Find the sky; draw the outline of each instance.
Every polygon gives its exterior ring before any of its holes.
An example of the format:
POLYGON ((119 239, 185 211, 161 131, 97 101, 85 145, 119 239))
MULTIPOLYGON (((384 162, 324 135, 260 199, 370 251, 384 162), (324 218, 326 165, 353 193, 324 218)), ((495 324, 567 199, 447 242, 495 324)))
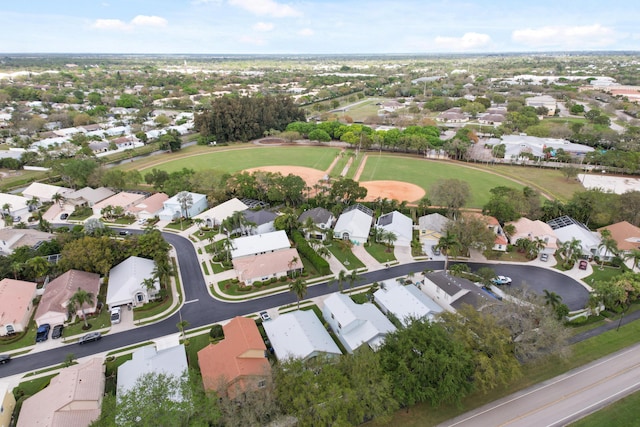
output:
POLYGON ((193 54, 415 54, 640 50, 640 9, 635 0, 594 1, 590 0, 439 0, 180 0, 33 0, 15 1, 3 0, 0 4, 0 53, 106 53, 193 54))

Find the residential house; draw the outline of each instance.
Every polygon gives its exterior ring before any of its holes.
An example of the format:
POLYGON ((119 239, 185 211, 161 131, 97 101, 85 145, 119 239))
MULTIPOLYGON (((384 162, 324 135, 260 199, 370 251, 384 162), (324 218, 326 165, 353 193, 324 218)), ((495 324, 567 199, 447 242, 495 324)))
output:
POLYGON ((500 138, 490 138, 484 141, 485 145, 493 146, 501 144, 505 146, 505 154, 504 159, 508 160, 529 159, 529 155, 540 159, 545 159, 548 157, 554 157, 559 148, 573 156, 582 157, 588 153, 594 151, 594 148, 585 145, 573 143, 567 140, 550 138, 543 138, 521 134, 519 135, 504 135, 500 138), (522 153, 526 153, 526 157, 522 157, 522 153))
POLYGON ((422 292, 423 292, 447 311, 454 312, 464 304, 468 304, 477 309, 481 309, 485 305, 491 302, 500 302, 487 293, 470 281, 466 279, 450 275, 445 272, 441 271, 440 272, 428 273, 425 278, 419 286, 422 292))
POLYGON ((304 311, 298 310, 283 314, 272 320, 262 323, 275 354, 281 360, 292 359, 311 359, 320 355, 326 355, 331 357, 342 355, 340 350, 322 324, 320 320, 312 310, 304 311))
POLYGON ((547 116, 554 116, 557 108, 557 103, 556 99, 549 95, 542 95, 536 96, 529 97, 525 99, 525 105, 536 108, 543 107, 547 109, 547 116))
POLYGON ((163 204, 163 209, 158 215, 160 220, 165 221, 170 221, 175 220, 183 216, 189 218, 193 217, 204 211, 207 207, 206 195, 198 193, 187 192, 191 197, 190 201, 191 205, 187 207, 186 212, 183 208, 179 199, 183 196, 179 193, 165 201, 163 204))
POLYGON ((70 366, 61 370, 59 374, 52 378, 48 386, 23 402, 16 426, 21 427, 43 426, 52 427, 87 427, 99 418, 105 386, 105 367, 101 358, 93 358, 86 362, 70 366))
POLYGON ((107 291, 106 303, 110 308, 112 307, 131 304, 134 307, 142 305, 156 298, 160 288, 159 282, 154 273, 155 269, 155 263, 153 260, 132 256, 111 269, 109 275, 109 283, 107 291), (153 283, 148 287, 145 283, 145 279, 153 279, 153 283))
POLYGON ((437 213, 431 214, 419 217, 418 222, 419 239, 423 247, 424 253, 428 253, 431 247, 438 244, 440 238, 446 234, 446 227, 451 220, 442 215, 437 213))
POLYGON ((28 187, 23 190, 22 195, 28 199, 37 199, 39 202, 39 204, 53 202, 56 194, 59 194, 63 196, 67 193, 72 192, 73 190, 63 187, 47 184, 36 182, 32 182, 28 187))
POLYGON ((143 194, 124 192, 120 192, 93 205, 92 208, 94 215, 101 215, 102 210, 107 207, 120 208, 125 212, 130 208, 142 202, 147 196, 143 194))
POLYGON ((510 238, 511 244, 516 244, 519 239, 523 238, 531 240, 540 239, 545 243, 545 247, 541 251, 541 253, 546 253, 550 255, 554 255, 558 248, 558 244, 556 235, 552 228, 545 222, 538 220, 533 221, 522 216, 519 220, 508 223, 515 228, 515 232, 510 238))
POLYGON ((152 219, 160 214, 164 207, 163 203, 170 198, 164 193, 155 193, 134 206, 128 208, 127 212, 137 217, 137 218, 147 220, 152 219))
POLYGON ((502 114, 494 114, 488 113, 490 114, 483 114, 478 117, 478 122, 482 124, 495 125, 500 125, 506 120, 506 116, 502 114))
POLYGON ((365 343, 375 351, 383 344, 385 336, 389 333, 393 333, 396 329, 387 317, 371 303, 357 304, 346 294, 338 292, 332 294, 324 300, 322 312, 324 318, 347 351, 351 353, 365 343))
POLYGON ((92 151, 95 154, 107 153, 109 151, 110 143, 106 141, 93 141, 88 144, 88 146, 92 151))
MULTIPOLYGON (((599 233, 593 232, 580 222, 568 216, 562 216, 551 220, 547 222, 554 232, 560 244, 571 241, 575 239, 580 242, 581 250, 583 257, 591 258, 595 256, 602 256, 604 249, 600 248, 601 240, 599 233)), ((612 257, 611 254, 607 254, 606 259, 612 257)))
POLYGON ((220 395, 225 395, 233 399, 246 392, 256 390, 265 386, 270 376, 271 367, 266 355, 267 350, 265 344, 254 320, 238 316, 223 326, 224 339, 216 344, 210 344, 197 353, 199 366, 201 372, 205 390, 210 391, 215 391, 220 395))
POLYGON ((6 382, 2 381, 0 384, 0 427, 10 427, 13 413, 15 407, 16 401, 12 391, 12 387, 6 382))
POLYGON ((488 228, 494 233, 495 237, 494 243, 491 249, 497 251, 506 252, 508 245, 508 241, 506 236, 501 226, 498 221, 495 217, 478 213, 472 212, 468 212, 463 215, 469 217, 474 217, 479 219, 486 223, 488 228))
POLYGON ((395 281, 387 279, 373 295, 376 303, 385 314, 392 313, 406 328, 413 320, 422 319, 426 319, 433 321, 436 315, 444 310, 438 304, 417 288, 414 284, 402 285, 395 281))
POLYGON ((598 232, 602 233, 603 230, 607 230, 611 233, 611 238, 616 241, 618 250, 623 256, 634 250, 640 249, 640 228, 633 225, 627 221, 624 221, 599 228, 598 232))
POLYGON ((77 307, 75 314, 82 317, 84 308, 84 314, 93 314, 97 309, 97 299, 100 289, 100 276, 97 274, 72 269, 59 276, 47 284, 35 314, 34 318, 37 325, 48 324, 52 326, 63 323, 69 320, 69 315, 68 304, 73 295, 80 289, 92 294, 94 303, 90 305, 86 304, 82 307, 77 307))
POLYGON ((5 228, 0 230, 0 254, 9 255, 17 248, 23 246, 34 248, 43 242, 53 240, 54 236, 53 234, 33 229, 5 228))
POLYGON ((285 231, 283 230, 273 232, 255 235, 246 236, 233 239, 233 248, 231 251, 231 256, 233 259, 283 250, 291 247, 289 239, 285 231))
POLYGON ((89 187, 84 187, 84 188, 65 194, 65 203, 69 203, 73 206, 84 206, 93 207, 97 203, 114 195, 116 193, 105 187, 100 187, 96 189, 89 187))
POLYGON ((345 209, 338 219, 334 227, 334 238, 344 240, 348 240, 356 244, 363 244, 367 242, 373 219, 373 211, 365 206, 359 204, 355 204, 345 209))
POLYGON ((34 307, 33 302, 36 295, 36 283, 5 278, 0 281, 0 336, 5 336, 24 331, 28 326, 34 307))
POLYGON ((17 217, 19 217, 26 222, 27 216, 30 214, 28 201, 31 200, 25 197, 12 194, 0 193, 0 211, 3 216, 7 215, 16 219, 14 221, 18 222, 17 217))
POLYGON ((458 123, 467 122, 469 119, 469 115, 462 112, 462 109, 459 107, 455 107, 447 110, 441 113, 436 116, 436 121, 440 122, 451 123, 458 123))
POLYGON ((256 281, 264 282, 269 280, 296 273, 300 274, 304 268, 297 249, 293 248, 289 248, 267 253, 245 256, 239 258, 233 259, 233 266, 238 279, 247 285, 251 285, 256 281))
POLYGON ((245 210, 241 212, 247 224, 251 224, 247 227, 243 227, 243 230, 234 230, 233 233, 244 233, 253 235, 267 233, 275 231, 274 221, 277 216, 278 215, 270 211, 264 210, 252 211, 254 210, 245 210))
MULTIPOLYGON (((116 399, 123 393, 129 392, 135 387, 136 383, 143 375, 151 373, 162 374, 180 379, 184 373, 188 371, 188 365, 184 344, 170 346, 165 348, 157 344, 142 347, 134 351, 131 359, 122 364, 118 369, 117 380, 117 388, 116 399)), ((166 397, 176 401, 183 401, 183 397, 178 390, 177 394, 166 397)))
POLYGON ((297 221, 304 226, 310 217, 315 229, 303 229, 307 239, 312 239, 325 240, 327 232, 330 230, 335 218, 331 212, 324 208, 320 207, 318 207, 307 210, 300 215, 297 221))
POLYGON ((198 218, 204 220, 206 227, 212 227, 219 226, 223 221, 231 216, 236 212, 241 212, 247 210, 248 206, 238 199, 234 198, 220 204, 197 215, 193 218, 198 218))
POLYGON ((413 223, 412 219, 397 211, 393 211, 379 217, 376 223, 376 227, 386 232, 390 232, 394 233, 397 239, 394 243, 395 246, 410 247, 413 236, 413 223))

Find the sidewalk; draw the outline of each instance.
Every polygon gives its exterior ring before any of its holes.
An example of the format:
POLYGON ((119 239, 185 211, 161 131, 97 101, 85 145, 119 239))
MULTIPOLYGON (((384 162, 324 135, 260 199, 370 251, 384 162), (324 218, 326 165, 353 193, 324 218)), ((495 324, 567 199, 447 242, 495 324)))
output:
POLYGON ((353 254, 361 261, 362 261, 366 268, 370 271, 377 270, 385 267, 380 263, 372 256, 367 252, 363 245, 353 245, 352 250, 353 254))

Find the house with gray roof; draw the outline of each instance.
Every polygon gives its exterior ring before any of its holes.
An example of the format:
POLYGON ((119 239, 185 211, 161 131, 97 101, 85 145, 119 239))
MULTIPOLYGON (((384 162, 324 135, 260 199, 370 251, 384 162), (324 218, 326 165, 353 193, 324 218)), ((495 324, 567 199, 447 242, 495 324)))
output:
POLYGON ((318 207, 307 210, 300 215, 297 221, 304 226, 310 218, 316 229, 304 229, 306 239, 314 238, 320 240, 325 240, 327 231, 330 230, 335 218, 331 212, 324 208, 320 207, 318 207))
MULTIPOLYGON (((275 219, 278 215, 273 212, 266 210, 260 210, 256 211, 250 210, 243 210, 242 214, 246 221, 251 224, 250 228, 247 231, 245 228, 244 232, 253 235, 267 233, 276 231, 274 224, 275 219)), ((239 230, 234 230, 234 233, 241 231, 239 230)))
POLYGON ((397 211, 393 211, 379 217, 376 223, 377 228, 385 231, 394 233, 397 239, 393 244, 396 246, 410 247, 413 236, 413 221, 408 217, 397 211))
POLYGON ((374 300, 383 312, 393 314, 404 326, 408 326, 412 320, 425 318, 432 321, 437 314, 442 312, 443 308, 421 291, 413 284, 403 285, 393 280, 388 280, 383 282, 380 289, 374 293, 374 300))
POLYGON ((338 219, 334 227, 334 238, 338 239, 347 240, 357 244, 363 244, 367 242, 369 237, 369 233, 373 222, 373 211, 365 206, 359 204, 355 204, 345 209, 338 219))
POLYGON ((451 275, 443 271, 425 274, 424 279, 419 286, 421 291, 446 310, 454 313, 463 304, 468 304, 477 309, 481 309, 486 304, 499 302, 499 300, 493 297, 469 280, 451 275))
POLYGON ((116 193, 105 187, 100 187, 96 189, 89 187, 84 187, 84 188, 65 194, 65 203, 68 203, 74 206, 86 206, 91 207, 99 202, 115 195, 116 193))
POLYGON ((131 304, 134 307, 142 305, 156 298, 157 294, 160 289, 160 285, 154 274, 155 266, 155 262, 149 259, 132 256, 111 269, 109 275, 109 281, 107 292, 106 302, 109 307, 112 307, 131 304), (145 286, 144 279, 153 279, 151 286, 145 286))

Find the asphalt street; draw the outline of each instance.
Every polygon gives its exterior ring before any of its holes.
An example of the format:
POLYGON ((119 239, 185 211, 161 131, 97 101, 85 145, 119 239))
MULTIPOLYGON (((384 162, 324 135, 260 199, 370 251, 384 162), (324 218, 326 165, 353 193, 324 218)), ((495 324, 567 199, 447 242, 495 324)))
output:
MULTIPOLYGON (((184 290, 184 303, 179 312, 159 322, 118 333, 105 335, 102 340, 84 345, 74 344, 13 358, 10 364, 4 365, 0 371, 0 378, 43 368, 63 362, 68 354, 72 353, 78 358, 122 348, 168 335, 177 333, 177 324, 181 318, 189 322, 189 329, 208 325, 237 316, 255 313, 265 309, 291 304, 298 300, 290 291, 241 302, 230 302, 217 300, 210 296, 194 246, 187 238, 171 233, 164 232, 163 237, 175 248, 180 270, 180 275, 184 290)), ((540 293, 545 289, 555 292, 562 296, 564 302, 572 309, 584 307, 588 298, 588 292, 577 281, 554 270, 531 266, 495 264, 467 263, 474 270, 486 265, 493 268, 497 274, 509 276, 513 279, 512 287, 527 286, 540 293)), ((418 273, 427 269, 436 270, 444 268, 443 261, 424 261, 395 266, 362 274, 354 286, 390 279, 412 273, 418 273)), ((338 291, 338 286, 335 280, 309 286, 306 298, 312 298, 338 291)))

